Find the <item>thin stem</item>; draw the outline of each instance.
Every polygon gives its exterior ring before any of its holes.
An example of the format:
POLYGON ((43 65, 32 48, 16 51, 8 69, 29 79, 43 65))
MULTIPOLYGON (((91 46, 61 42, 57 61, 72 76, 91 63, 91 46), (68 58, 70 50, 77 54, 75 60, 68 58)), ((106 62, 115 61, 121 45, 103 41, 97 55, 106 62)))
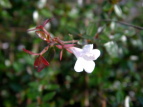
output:
POLYGON ((62 41, 58 38, 55 38, 56 40, 57 41, 55 42, 54 41, 48 44, 49 45, 45 47, 40 53, 40 55, 43 55, 47 50, 48 52, 49 47, 54 45, 55 44, 56 44, 56 42, 59 43, 60 45, 64 46, 64 43, 72 43, 79 42, 77 40, 67 41, 62 41))
POLYGON ((49 35, 51 34, 43 27, 42 30, 50 37, 48 38, 53 38, 49 35))
POLYGON ((64 42, 59 39, 60 38, 55 38, 57 43, 58 43, 63 46, 64 46, 64 42))
POLYGON ((40 53, 40 55, 42 55, 47 51, 48 51, 49 46, 46 46, 40 53))
POLYGON ((124 22, 120 21, 116 21, 107 19, 108 20, 100 20, 103 21, 110 22, 114 22, 128 26, 141 30, 143 30, 143 27, 138 26, 134 25, 124 22))

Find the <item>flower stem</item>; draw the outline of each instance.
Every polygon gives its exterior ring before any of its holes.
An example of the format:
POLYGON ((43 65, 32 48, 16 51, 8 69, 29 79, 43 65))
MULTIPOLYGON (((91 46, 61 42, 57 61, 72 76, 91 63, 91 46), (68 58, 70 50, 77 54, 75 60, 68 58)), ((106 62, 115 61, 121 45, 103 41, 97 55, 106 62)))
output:
POLYGON ((47 50, 48 52, 49 46, 49 45, 45 47, 40 53, 40 55, 43 55, 47 50))

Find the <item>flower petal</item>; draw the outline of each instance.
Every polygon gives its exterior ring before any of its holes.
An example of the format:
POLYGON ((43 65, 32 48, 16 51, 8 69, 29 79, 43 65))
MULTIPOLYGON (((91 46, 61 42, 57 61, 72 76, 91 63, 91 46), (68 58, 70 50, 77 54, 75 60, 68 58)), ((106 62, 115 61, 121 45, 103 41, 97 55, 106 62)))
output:
POLYGON ((93 60, 96 60, 100 55, 100 50, 96 49, 92 50, 91 52, 93 55, 93 60))
POLYGON ((92 60, 96 60, 100 55, 100 51, 97 49, 93 49, 95 50, 91 50, 90 52, 83 53, 82 56, 85 60, 91 61, 92 60))
POLYGON ((77 58, 81 56, 82 50, 82 49, 74 47, 70 47, 72 48, 69 48, 73 53, 76 57, 77 58))
POLYGON ((91 73, 94 69, 95 65, 94 61, 90 61, 84 60, 83 63, 84 70, 88 73, 91 73))
POLYGON ((93 48, 93 44, 87 44, 89 45, 85 45, 83 48, 83 52, 90 52, 93 48))
POLYGON ((85 59, 81 58, 78 58, 75 64, 74 68, 76 72, 82 72, 83 70, 83 60, 85 59))

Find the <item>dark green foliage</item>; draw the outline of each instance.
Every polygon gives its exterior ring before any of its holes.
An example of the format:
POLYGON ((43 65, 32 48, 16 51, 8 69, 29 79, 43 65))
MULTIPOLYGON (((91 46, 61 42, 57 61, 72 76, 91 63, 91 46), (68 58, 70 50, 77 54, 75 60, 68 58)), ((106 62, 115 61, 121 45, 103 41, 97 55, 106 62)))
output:
POLYGON ((143 80, 142 82, 143 74, 143 29, 141 28, 143 25, 143 4, 142 0, 131 0, 129 3, 128 0, 85 0, 82 5, 78 4, 77 0, 48 0, 44 3, 41 2, 45 0, 0 0, 0 107, 124 107, 125 97, 130 96, 130 107, 143 107, 143 80), (73 68, 76 60, 75 56, 64 50, 63 57, 61 61, 59 59, 60 50, 55 47, 50 48, 48 52, 43 55, 49 61, 50 65, 41 72, 36 72, 33 65, 34 63, 35 56, 29 55, 23 52, 21 48, 25 48, 34 52, 40 52, 47 44, 46 42, 41 40, 33 33, 29 32, 27 34, 27 29, 41 24, 45 19, 54 17, 47 28, 52 35, 66 41, 73 40, 79 40, 77 47, 81 47, 85 44, 94 44, 94 48, 98 48, 101 52, 101 56, 95 61, 96 65, 94 71, 90 74, 86 74, 85 72, 79 73, 75 72, 73 68), (39 14, 39 18, 33 17, 35 12, 39 14))

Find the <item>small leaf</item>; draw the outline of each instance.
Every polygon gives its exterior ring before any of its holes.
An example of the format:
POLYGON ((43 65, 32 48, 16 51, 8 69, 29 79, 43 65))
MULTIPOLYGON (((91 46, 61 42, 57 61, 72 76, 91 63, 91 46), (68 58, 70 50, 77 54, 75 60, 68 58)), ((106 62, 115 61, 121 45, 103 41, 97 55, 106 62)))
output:
POLYGON ((73 27, 69 26, 68 26, 64 29, 68 30, 66 31, 70 33, 68 34, 72 34, 73 36, 76 35, 80 34, 80 31, 77 29, 73 27))
POLYGON ((92 23, 94 24, 91 24, 87 27, 86 32, 86 34, 89 36, 93 36, 91 37, 95 36, 95 35, 97 31, 97 29, 96 24, 92 23))
POLYGON ((121 8, 117 5, 114 5, 114 10, 117 15, 117 16, 122 17, 122 12, 121 8))
POLYGON ((118 46, 115 42, 111 41, 104 44, 104 45, 108 53, 111 57, 118 57, 118 49, 119 51, 118 46))
POLYGON ((0 6, 3 8, 12 8, 12 5, 10 1, 8 0, 0 0, 0 6))
POLYGON ((43 97, 43 101, 47 102, 48 101, 52 99, 55 95, 57 93, 53 92, 51 92, 47 94, 43 97))
POLYGON ((108 12, 112 10, 113 9, 113 5, 111 5, 111 4, 107 2, 104 6, 103 9, 105 12, 108 12))
POLYGON ((124 92, 123 91, 119 89, 116 93, 117 103, 121 103, 123 101, 124 97, 124 92))
POLYGON ((27 96, 28 98, 34 100, 38 95, 39 97, 40 93, 35 87, 32 87, 28 89, 27 92, 27 96))
POLYGON ((29 54, 34 55, 39 55, 39 53, 34 53, 30 51, 23 48, 23 51, 29 54))
POLYGON ((102 43, 106 43, 111 40, 109 38, 107 35, 102 34, 101 36, 100 34, 100 40, 99 40, 95 42, 102 43))

